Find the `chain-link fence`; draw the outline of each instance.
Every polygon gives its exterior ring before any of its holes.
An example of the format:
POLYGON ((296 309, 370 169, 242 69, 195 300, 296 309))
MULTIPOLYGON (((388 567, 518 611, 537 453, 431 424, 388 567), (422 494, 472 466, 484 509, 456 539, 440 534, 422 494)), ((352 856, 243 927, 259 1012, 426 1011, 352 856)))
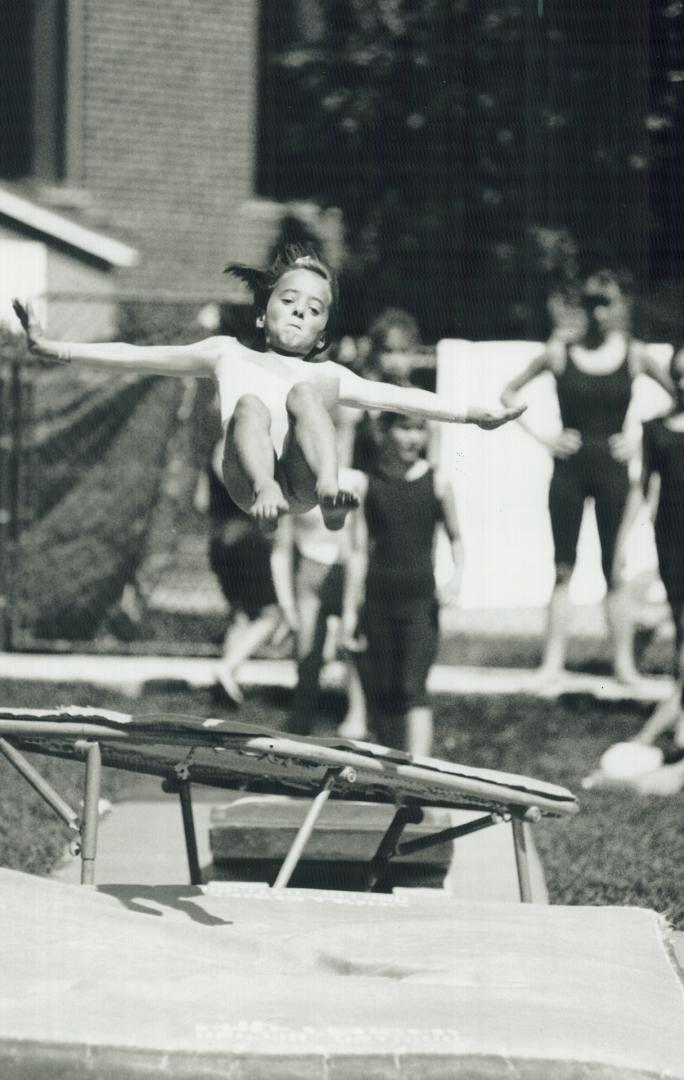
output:
MULTIPOLYGON (((212 654, 219 651, 228 611, 208 561, 209 529, 206 508, 197 496, 219 429, 211 382, 113 374, 39 363, 28 355, 22 338, 6 333, 0 342, 0 591, 3 647, 18 650, 67 650, 212 654)), ((231 312, 200 299, 120 300, 110 336, 133 342, 173 343, 196 340, 231 318, 231 312)), ((101 332, 103 311, 101 298, 85 299, 61 295, 48 305, 50 331, 65 340, 91 340, 101 332)))

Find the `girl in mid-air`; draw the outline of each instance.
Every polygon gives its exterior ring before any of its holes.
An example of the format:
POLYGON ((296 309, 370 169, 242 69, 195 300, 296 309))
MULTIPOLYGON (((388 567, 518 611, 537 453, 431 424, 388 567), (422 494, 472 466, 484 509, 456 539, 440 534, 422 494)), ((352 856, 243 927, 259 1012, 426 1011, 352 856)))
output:
POLYGON ((223 478, 231 498, 267 531, 274 530, 282 513, 302 513, 319 504, 328 529, 338 529, 358 502, 355 495, 339 487, 336 437, 330 411, 337 403, 358 408, 386 409, 448 422, 472 423, 489 430, 521 415, 523 408, 486 409, 472 406, 456 411, 452 403, 428 391, 367 380, 334 362, 318 359, 326 345, 337 307, 337 285, 334 273, 316 253, 289 247, 265 272, 233 263, 225 269, 247 283, 254 295, 258 340, 252 348, 229 336, 216 336, 185 346, 138 346, 122 343, 89 344, 49 341, 29 306, 14 300, 14 309, 26 333, 30 349, 39 356, 93 368, 161 375, 209 377, 216 383, 224 435, 223 478))

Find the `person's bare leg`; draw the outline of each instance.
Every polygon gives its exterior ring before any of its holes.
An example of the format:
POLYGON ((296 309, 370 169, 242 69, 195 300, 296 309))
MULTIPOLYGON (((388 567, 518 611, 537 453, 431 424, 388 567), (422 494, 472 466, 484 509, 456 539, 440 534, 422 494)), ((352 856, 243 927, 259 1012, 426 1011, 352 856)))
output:
POLYGON ((361 739, 367 738, 367 714, 365 696, 356 663, 350 660, 347 664, 347 690, 348 704, 344 720, 338 728, 338 733, 342 738, 361 739))
POLYGON ((338 387, 336 380, 330 380, 330 386, 313 386, 308 383, 297 384, 289 391, 286 403, 290 426, 286 446, 281 459, 281 466, 294 502, 306 510, 316 504, 320 506, 326 526, 334 531, 342 528, 347 514, 359 505, 357 495, 339 488, 336 433, 329 411, 337 401, 338 387))
POLYGON ((433 734, 433 712, 428 706, 416 706, 408 710, 406 717, 406 750, 413 756, 430 756, 432 752, 433 734))
POLYGON ((635 737, 633 741, 648 745, 652 745, 663 733, 675 727, 681 712, 681 688, 677 684, 671 695, 659 704, 635 737))
POLYGON ((242 691, 235 674, 237 668, 253 654, 257 649, 271 638, 280 620, 280 613, 277 606, 269 605, 252 621, 246 620, 240 625, 239 632, 236 627, 227 637, 222 657, 216 669, 216 677, 230 698, 237 704, 241 704, 243 699, 242 691))
POLYGON ((569 588, 573 568, 568 566, 558 566, 556 570, 556 580, 547 612, 546 634, 541 665, 536 674, 536 680, 542 686, 559 679, 565 668, 569 627, 570 605, 569 588))
POLYGON ((682 677, 684 673, 684 632, 682 634, 684 618, 684 607, 675 606, 672 611, 673 619, 675 626, 674 687, 671 695, 659 704, 632 741, 650 745, 654 744, 661 735, 670 730, 674 731, 674 742, 675 746, 684 748, 684 706, 682 677))
POLYGON ((621 684, 632 685, 642 680, 635 664, 633 646, 633 623, 631 598, 627 589, 622 587, 617 587, 608 590, 606 597, 606 615, 613 651, 613 664, 615 677, 621 684))
POLYGON ((256 618, 245 625, 239 634, 232 634, 228 648, 223 652, 222 663, 231 670, 235 669, 252 655, 254 651, 270 639, 280 619, 280 613, 277 605, 268 605, 256 618))
POLYGON ((271 532, 277 527, 278 518, 290 508, 275 477, 275 456, 270 434, 271 417, 267 408, 256 395, 247 394, 240 398, 227 429, 223 460, 223 472, 224 482, 231 497, 240 508, 252 516, 264 531, 271 532))

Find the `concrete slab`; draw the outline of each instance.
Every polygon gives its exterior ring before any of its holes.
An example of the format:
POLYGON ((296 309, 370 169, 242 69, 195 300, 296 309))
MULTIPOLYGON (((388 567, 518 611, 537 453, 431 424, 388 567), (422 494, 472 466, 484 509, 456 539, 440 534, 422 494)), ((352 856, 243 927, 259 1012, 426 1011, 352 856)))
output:
POLYGON ((244 1078, 352 1078, 514 1080, 684 1078, 684 996, 668 950, 666 928, 655 912, 631 908, 574 908, 492 903, 464 904, 435 893, 374 896, 214 884, 201 887, 109 886, 97 891, 2 870, 0 875, 3 903, 0 907, 0 1075, 60 1079, 90 1076, 126 1078, 162 1073, 184 1080, 207 1074, 244 1078))
MULTIPOLYGON (((144 885, 166 885, 190 880, 179 800, 170 794, 165 799, 127 801, 114 804, 110 813, 100 820, 98 830, 98 848, 96 864, 96 881, 110 884, 137 883, 144 885)), ((193 806, 199 862, 209 878, 212 859, 209 843, 209 826, 212 804, 198 801, 193 806)), ((70 856, 67 851, 51 876, 56 880, 66 883, 77 884, 80 880, 81 858, 70 856)))
MULTIPOLYGON (((44 654, 0 653, 0 679, 29 680, 48 682, 80 682, 106 686, 137 696, 152 682, 185 683, 192 687, 213 686, 216 682, 216 658, 153 656, 105 656, 85 654, 44 654)), ((568 694, 587 694, 603 700, 655 703, 663 700, 672 693, 672 679, 662 676, 645 678, 635 687, 627 687, 606 676, 567 672, 551 686, 539 687, 534 670, 519 668, 511 669, 457 666, 436 664, 431 670, 427 687, 431 693, 452 694, 527 694, 545 697, 558 697, 568 694)), ((293 688, 296 682, 296 667, 292 660, 249 660, 238 669, 240 683, 246 687, 263 686, 293 688)), ((322 675, 322 685, 332 688, 344 686, 345 666, 337 662, 326 666, 322 675)))

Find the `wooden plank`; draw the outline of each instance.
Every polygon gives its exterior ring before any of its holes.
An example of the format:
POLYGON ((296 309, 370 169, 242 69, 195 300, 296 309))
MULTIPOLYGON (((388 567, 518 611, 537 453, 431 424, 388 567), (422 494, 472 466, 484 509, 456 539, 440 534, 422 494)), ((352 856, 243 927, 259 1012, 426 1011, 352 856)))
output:
MULTIPOLYGON (((240 799, 228 806, 214 807, 210 819, 210 846, 215 863, 278 859, 285 857, 310 804, 308 799, 263 797, 240 799)), ((327 862, 369 862, 375 853, 394 815, 394 807, 355 801, 329 802, 321 814, 303 855, 306 861, 327 862)), ((407 825, 401 839, 411 839, 430 835, 453 824, 449 812, 432 810, 426 812, 423 823, 407 825)), ((401 858, 401 863, 406 866, 415 864, 448 867, 454 846, 449 841, 401 858)))

